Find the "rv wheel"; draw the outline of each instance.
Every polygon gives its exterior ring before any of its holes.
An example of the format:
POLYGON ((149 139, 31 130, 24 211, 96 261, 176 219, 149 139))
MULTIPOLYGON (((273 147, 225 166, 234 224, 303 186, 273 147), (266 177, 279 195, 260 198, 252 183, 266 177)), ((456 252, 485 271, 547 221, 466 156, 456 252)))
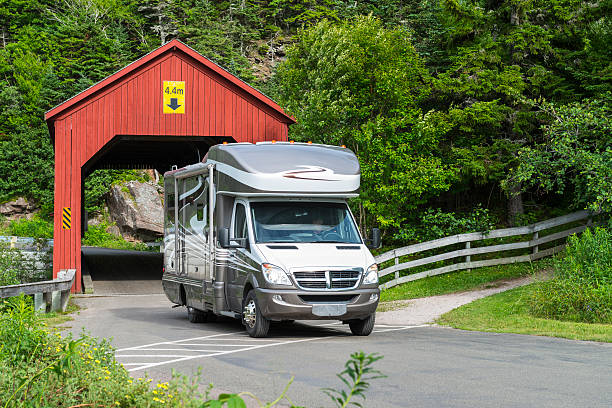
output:
POLYGON ((353 320, 349 321, 349 326, 351 331, 353 335, 364 336, 368 336, 373 331, 375 320, 375 314, 373 313, 365 319, 361 320, 353 320))
POLYGON ((261 311, 258 305, 254 290, 249 291, 245 300, 244 299, 243 316, 243 320, 247 333, 252 337, 264 337, 267 335, 270 325, 270 320, 266 319, 261 313, 261 311))
POLYGON ((187 307, 188 315, 188 320, 192 323, 201 323, 206 322, 207 318, 207 314, 206 313, 191 307, 187 307))

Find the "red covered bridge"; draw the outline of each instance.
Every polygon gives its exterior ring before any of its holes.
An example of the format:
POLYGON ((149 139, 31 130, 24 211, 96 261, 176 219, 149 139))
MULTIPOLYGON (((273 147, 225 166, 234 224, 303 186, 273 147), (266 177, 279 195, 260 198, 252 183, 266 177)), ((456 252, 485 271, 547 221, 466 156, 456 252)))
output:
POLYGON ((173 40, 86 90, 47 112, 45 116, 55 150, 54 277, 60 269, 76 269, 77 275, 74 291, 81 292, 81 239, 86 223, 83 208, 83 183, 88 174, 99 168, 156 168, 162 173, 174 165, 183 166, 201 160, 210 146, 224 141, 251 142, 274 140, 287 140, 288 126, 295 122, 274 101, 210 61, 181 42, 173 40))

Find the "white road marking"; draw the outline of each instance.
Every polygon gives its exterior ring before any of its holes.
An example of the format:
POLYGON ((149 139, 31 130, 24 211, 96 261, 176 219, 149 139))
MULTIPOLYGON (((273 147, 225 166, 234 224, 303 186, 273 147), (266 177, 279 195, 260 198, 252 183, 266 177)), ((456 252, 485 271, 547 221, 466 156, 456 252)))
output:
POLYGON ((428 327, 432 325, 426 324, 422 324, 424 325, 420 325, 400 326, 386 326, 381 325, 381 326, 389 328, 384 328, 380 330, 376 330, 377 325, 373 331, 373 333, 381 333, 393 331, 403 330, 422 327, 428 327))
POLYGON ((197 340, 207 339, 224 336, 239 334, 243 333, 242 330, 241 332, 225 333, 206 336, 197 337, 172 341, 167 341, 155 343, 148 344, 139 346, 117 349, 116 352, 127 350, 131 350, 141 348, 149 347, 159 345, 170 344, 174 344, 188 341, 197 340))
POLYGON ((312 338, 304 339, 282 342, 248 346, 242 349, 234 350, 223 351, 215 353, 202 355, 186 356, 165 361, 152 363, 144 363, 142 366, 130 369, 128 369, 129 372, 141 370, 161 365, 174 363, 189 360, 208 357, 224 355, 245 351, 268 347, 287 344, 311 341, 322 339, 325 337, 320 337, 316 338, 312 338))
MULTIPOLYGON (((160 342, 118 349, 116 358, 131 361, 123 364, 131 372, 142 370, 158 366, 196 359, 220 356, 275 346, 313 341, 329 338, 329 336, 297 339, 288 339, 280 342, 278 338, 258 339, 252 338, 244 332, 232 332, 170 341, 160 342), (182 354, 157 354, 156 352, 165 352, 174 351, 182 354), (188 347, 211 347, 211 349, 197 349, 188 347), (150 361, 151 357, 161 359, 157 361, 150 361), (135 362, 134 359, 143 359, 135 362)), ((430 326, 428 325, 398 326, 389 325, 376 325, 373 333, 381 333, 430 326)), ((336 326, 343 323, 335 322, 315 326, 320 327, 336 326)), ((338 331, 339 336, 346 333, 338 331)))

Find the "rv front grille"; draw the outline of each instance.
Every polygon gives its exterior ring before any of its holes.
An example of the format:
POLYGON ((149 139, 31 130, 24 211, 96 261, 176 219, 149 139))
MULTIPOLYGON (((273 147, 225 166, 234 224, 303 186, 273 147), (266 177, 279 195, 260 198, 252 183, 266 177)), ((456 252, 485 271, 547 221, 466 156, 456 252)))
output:
POLYGON ((350 289, 356 287, 359 281, 360 275, 360 270, 340 270, 338 271, 296 271, 292 273, 299 287, 303 289, 312 290, 350 289))
POLYGON ((353 301, 358 295, 299 295, 301 300, 307 303, 349 303, 353 301))

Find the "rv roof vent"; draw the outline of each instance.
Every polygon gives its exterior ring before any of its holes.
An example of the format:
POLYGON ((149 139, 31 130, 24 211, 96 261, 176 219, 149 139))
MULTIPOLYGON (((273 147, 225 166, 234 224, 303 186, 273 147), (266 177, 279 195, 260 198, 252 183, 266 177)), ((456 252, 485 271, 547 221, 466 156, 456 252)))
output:
POLYGON ((357 250, 362 249, 358 246, 340 245, 336 246, 336 248, 340 250, 357 250))
POLYGON ((297 250, 298 248, 297 246, 293 245, 267 245, 268 248, 273 249, 293 249, 297 250))

